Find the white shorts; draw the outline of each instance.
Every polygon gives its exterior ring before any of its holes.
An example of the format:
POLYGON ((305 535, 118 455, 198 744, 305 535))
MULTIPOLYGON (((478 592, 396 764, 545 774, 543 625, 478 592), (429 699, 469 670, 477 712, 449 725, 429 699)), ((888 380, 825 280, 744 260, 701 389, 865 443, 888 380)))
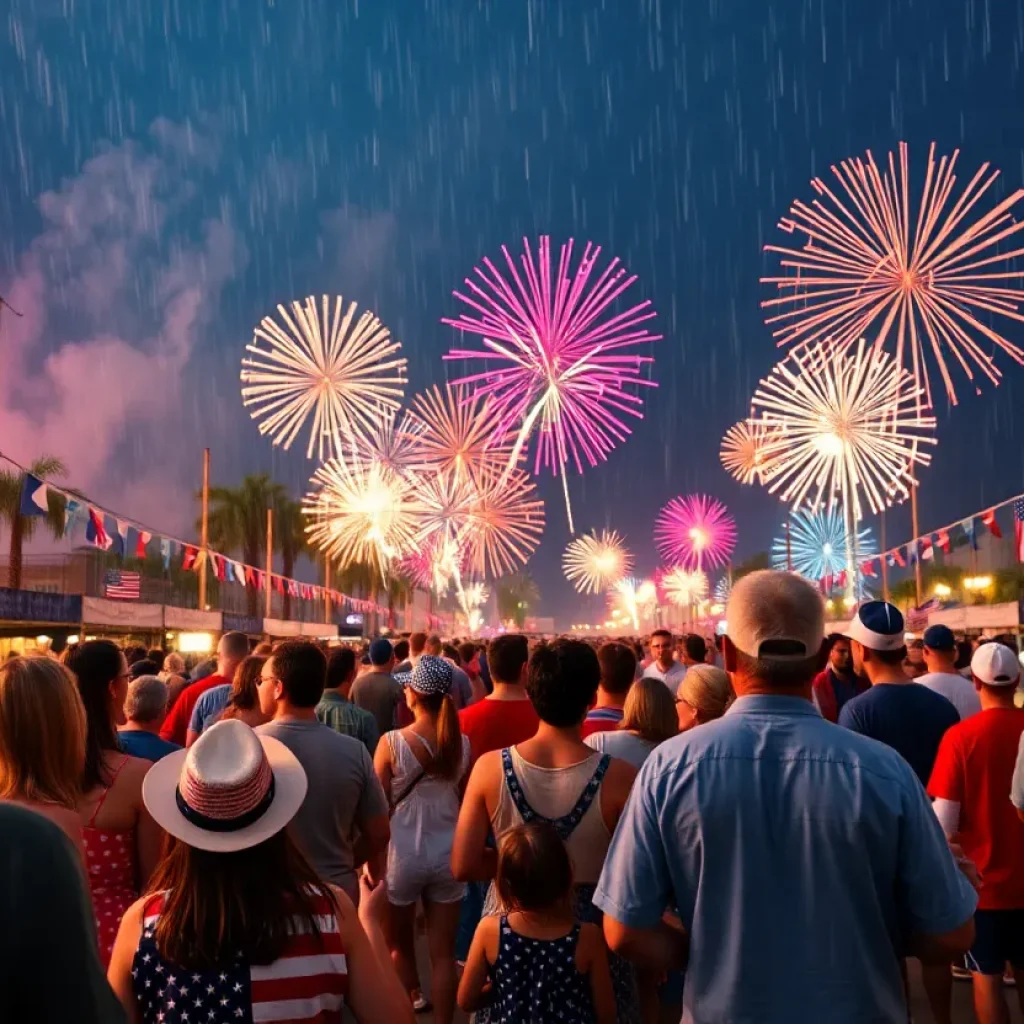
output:
POLYGON ((433 903, 451 903, 462 902, 467 887, 453 878, 449 862, 429 866, 416 857, 395 857, 393 849, 389 849, 387 869, 388 901, 395 906, 409 906, 421 898, 433 903))

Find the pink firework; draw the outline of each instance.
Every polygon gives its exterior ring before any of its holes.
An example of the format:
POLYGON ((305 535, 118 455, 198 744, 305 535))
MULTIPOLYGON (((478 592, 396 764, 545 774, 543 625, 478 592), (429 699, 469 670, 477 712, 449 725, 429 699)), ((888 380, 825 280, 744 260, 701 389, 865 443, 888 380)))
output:
POLYGON ((667 563, 680 565, 690 570, 704 570, 727 564, 735 547, 737 536, 735 522, 724 504, 704 494, 673 498, 660 512, 655 524, 654 539, 659 551, 667 563))
POLYGON ((550 239, 541 235, 535 256, 526 238, 519 264, 503 246, 507 277, 487 258, 465 282, 469 293, 455 292, 456 297, 473 311, 442 322, 482 338, 482 349, 453 349, 445 359, 490 360, 499 365, 454 381, 471 386, 476 394, 490 396, 503 429, 515 439, 508 465, 512 467, 534 438, 532 457, 534 474, 546 468, 562 476, 569 511, 566 465, 571 461, 581 474, 585 463, 594 466, 631 433, 625 417, 641 418, 642 399, 629 389, 656 385, 640 373, 652 357, 625 351, 661 338, 642 326, 657 315, 646 300, 616 314, 611 307, 636 281, 614 257, 591 284, 591 280, 601 249, 588 241, 576 271, 570 276, 573 242, 562 244, 557 269, 553 274, 550 239))

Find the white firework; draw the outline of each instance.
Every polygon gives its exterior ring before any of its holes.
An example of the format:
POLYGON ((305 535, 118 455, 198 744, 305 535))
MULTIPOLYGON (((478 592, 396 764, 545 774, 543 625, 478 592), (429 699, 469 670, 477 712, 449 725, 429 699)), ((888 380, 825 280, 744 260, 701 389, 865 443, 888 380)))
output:
POLYGON ((356 319, 357 303, 351 302, 346 309, 341 295, 332 300, 324 294, 319 312, 315 296, 277 307, 280 322, 269 316, 263 318, 246 350, 251 354, 241 360, 242 399, 262 433, 271 435, 274 444, 288 449, 308 420, 312 419, 306 457, 312 458, 315 450, 321 461, 333 454, 341 454, 346 441, 361 432, 372 430, 382 412, 396 412, 404 395, 406 359, 397 354, 401 347, 373 312, 365 311, 356 319))

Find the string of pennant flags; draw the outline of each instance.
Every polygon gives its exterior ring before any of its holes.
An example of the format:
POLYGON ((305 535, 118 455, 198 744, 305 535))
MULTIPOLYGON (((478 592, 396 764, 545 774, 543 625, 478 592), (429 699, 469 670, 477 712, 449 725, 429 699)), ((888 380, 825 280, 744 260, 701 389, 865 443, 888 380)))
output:
POLYGON ((328 596, 335 605, 345 605, 357 612, 387 614, 390 609, 373 601, 353 597, 340 591, 273 573, 231 558, 223 554, 151 529, 133 520, 110 511, 76 493, 72 493, 34 475, 10 457, 0 452, 0 458, 20 471, 23 478, 19 514, 26 517, 40 517, 50 514, 49 499, 51 494, 60 496, 64 502, 64 533, 69 534, 76 525, 84 524, 86 544, 122 557, 146 558, 151 544, 158 544, 165 572, 177 558, 184 570, 198 572, 206 560, 218 581, 235 583, 261 591, 271 587, 279 594, 310 600, 320 600, 328 596))
MULTIPOLYGON (((963 536, 972 550, 978 551, 979 525, 996 539, 1004 537, 995 513, 1007 506, 1013 506, 1013 516, 1015 555, 1018 561, 1024 562, 1024 492, 966 518, 952 522, 941 528, 930 531, 908 542, 889 549, 857 563, 861 574, 868 578, 876 578, 880 573, 883 560, 889 568, 903 568, 935 560, 937 550, 949 556, 959 533, 963 536)), ((844 587, 847 581, 847 573, 843 571, 833 576, 820 580, 822 587, 844 587)))

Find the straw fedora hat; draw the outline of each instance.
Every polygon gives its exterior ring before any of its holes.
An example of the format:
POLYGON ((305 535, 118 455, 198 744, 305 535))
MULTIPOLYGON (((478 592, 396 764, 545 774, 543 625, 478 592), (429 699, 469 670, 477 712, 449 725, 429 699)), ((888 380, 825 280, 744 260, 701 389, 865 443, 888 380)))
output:
POLYGON ((297 813, 307 792, 307 779, 303 767, 287 747, 275 738, 257 735, 250 727, 235 719, 212 725, 190 748, 167 755, 150 768, 143 782, 143 802, 156 822, 170 834, 192 847, 215 852, 230 852, 251 848, 281 831, 297 813))

